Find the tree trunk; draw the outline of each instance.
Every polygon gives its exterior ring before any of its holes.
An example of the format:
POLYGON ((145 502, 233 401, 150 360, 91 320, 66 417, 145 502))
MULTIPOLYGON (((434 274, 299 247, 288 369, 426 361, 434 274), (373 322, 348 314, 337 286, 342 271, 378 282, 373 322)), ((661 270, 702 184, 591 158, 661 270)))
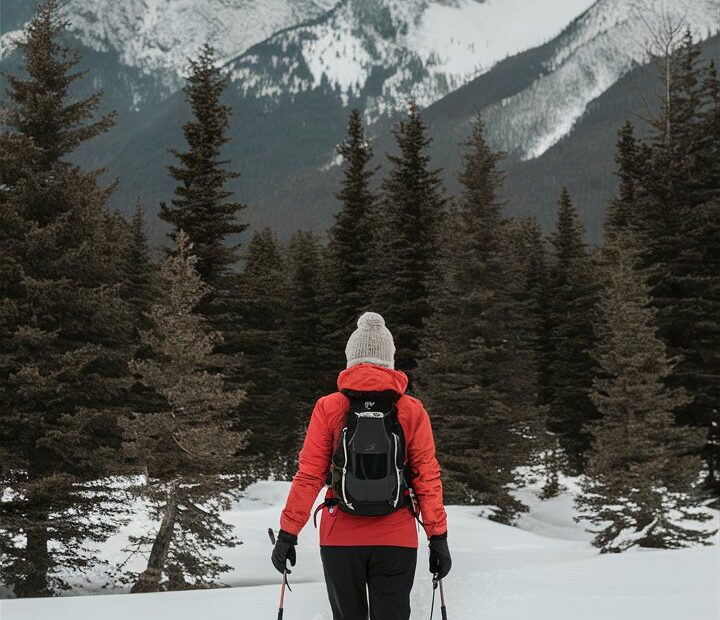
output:
POLYGON ((31 524, 27 531, 25 555, 25 576, 15 585, 14 592, 18 598, 31 597, 43 597, 52 596, 48 581, 48 572, 50 564, 50 556, 48 548, 47 515, 33 514, 34 524, 31 524))
POLYGON ((153 544, 147 566, 131 590, 132 593, 158 592, 161 577, 172 540, 177 513, 178 499, 175 491, 173 488, 168 494, 167 502, 162 522, 153 544))

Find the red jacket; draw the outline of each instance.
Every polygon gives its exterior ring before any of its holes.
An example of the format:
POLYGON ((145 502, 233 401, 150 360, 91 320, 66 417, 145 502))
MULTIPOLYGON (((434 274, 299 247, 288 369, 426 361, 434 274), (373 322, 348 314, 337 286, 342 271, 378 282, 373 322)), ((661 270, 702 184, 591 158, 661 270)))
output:
MULTIPOLYGON (((402 372, 371 364, 359 364, 341 372, 337 380, 338 390, 378 391, 393 390, 402 395, 397 402, 398 418, 405 437, 407 462, 413 472, 412 484, 418 500, 427 537, 447 532, 446 515, 442 499, 442 487, 429 416, 420 401, 405 394, 408 381, 407 376, 402 372)), ((331 464, 331 458, 344 424, 349 405, 348 400, 342 393, 336 392, 318 400, 313 412, 299 459, 299 469, 293 480, 287 502, 281 516, 281 529, 297 535, 306 523, 318 493, 325 483, 331 464)), ((414 547, 418 546, 416 522, 409 508, 401 508, 388 515, 366 517, 349 514, 335 508, 330 512, 326 506, 322 511, 319 542, 323 546, 353 546, 384 545, 414 547)))

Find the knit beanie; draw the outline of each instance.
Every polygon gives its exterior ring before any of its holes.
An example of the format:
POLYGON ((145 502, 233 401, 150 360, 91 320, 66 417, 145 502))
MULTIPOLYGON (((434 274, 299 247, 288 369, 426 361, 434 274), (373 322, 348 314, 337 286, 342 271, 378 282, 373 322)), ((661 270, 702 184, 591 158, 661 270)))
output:
POLYGON ((351 335, 347 343, 345 351, 348 368, 357 364, 370 363, 394 369, 394 361, 395 347, 392 335, 385 325, 385 321, 381 315, 373 312, 364 312, 357 321, 357 328, 351 335))

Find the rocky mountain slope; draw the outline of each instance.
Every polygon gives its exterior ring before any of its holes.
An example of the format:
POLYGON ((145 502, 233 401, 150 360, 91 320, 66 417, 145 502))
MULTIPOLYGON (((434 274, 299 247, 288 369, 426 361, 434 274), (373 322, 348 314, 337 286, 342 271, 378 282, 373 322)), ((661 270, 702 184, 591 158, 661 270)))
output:
MULTIPOLYGON (((648 40, 662 19, 681 20, 701 39, 707 39, 720 28, 720 0, 502 0, 304 0, 214 0, 201 4, 188 0, 68 0, 73 29, 94 79, 89 86, 106 88, 106 106, 120 110, 119 127, 80 154, 83 163, 108 166, 110 176, 122 179, 113 204, 127 210, 139 199, 151 213, 173 190, 164 168, 171 160, 166 148, 183 146, 179 123, 188 117, 188 107, 179 88, 185 56, 208 37, 218 49, 230 79, 225 101, 235 110, 227 154, 242 175, 233 187, 250 208, 247 213, 252 226, 273 225, 284 235, 299 227, 323 230, 331 220, 338 173, 334 147, 342 139, 349 109, 363 109, 380 163, 393 147, 388 128, 412 98, 424 106, 435 142, 433 152, 437 165, 445 167, 451 190, 457 162, 457 144, 467 135, 469 119, 481 109, 493 144, 509 153, 509 168, 519 171, 525 161, 531 168, 556 146, 571 139, 589 113, 604 101, 603 97, 648 60, 648 40), (263 40, 268 30, 289 24, 263 40)), ((513 191, 512 175, 507 184, 514 212, 546 212, 555 199, 555 187, 544 183, 539 195, 513 191)), ((612 173, 605 169, 585 211, 591 231, 596 231, 606 194, 613 189, 612 173)), ((22 22, 18 9, 23 0, 0 0, 5 8, 15 6, 13 28, 22 22)), ((615 110, 606 116, 618 124, 628 117, 615 110)), ((0 67, 12 66, 16 55, 7 54, 0 67)), ((550 176, 560 182, 565 172, 553 169, 550 176)), ((610 143, 615 126, 609 123, 610 143)), ((620 87, 626 95, 632 84, 620 87)))
MULTIPOLYGON (((146 103, 171 94, 182 86, 188 58, 194 56, 203 43, 209 42, 216 48, 221 62, 226 62, 241 55, 249 48, 281 30, 318 17, 336 5, 337 0, 190 0, 66 0, 63 10, 70 24, 70 31, 82 46, 93 52, 112 55, 128 72, 154 78, 136 83, 113 82, 113 75, 102 76, 107 89, 132 87, 134 91, 133 107, 138 110, 146 103), (151 83, 160 93, 148 92, 151 83)), ((13 41, 20 38, 20 28, 31 16, 34 3, 28 0, 0 0, 0 59, 11 51, 13 41)))
POLYGON ((412 98, 423 108, 488 70, 503 58, 545 42, 554 36, 574 17, 591 4, 592 0, 546 0, 541 3, 524 0, 344 0, 330 13, 310 23, 280 32, 246 54, 229 64, 230 76, 241 97, 264 98, 270 103, 278 98, 318 89, 325 85, 337 93, 344 104, 356 98, 363 101, 366 118, 369 122, 403 107, 412 98))

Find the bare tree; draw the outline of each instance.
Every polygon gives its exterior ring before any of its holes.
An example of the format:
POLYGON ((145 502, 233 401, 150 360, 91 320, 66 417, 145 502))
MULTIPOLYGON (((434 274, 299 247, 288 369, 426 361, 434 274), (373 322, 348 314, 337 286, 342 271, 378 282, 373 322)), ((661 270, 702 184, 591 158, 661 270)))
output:
POLYGON ((670 141, 671 131, 671 113, 672 61, 674 53, 682 43, 683 33, 688 29, 687 15, 689 7, 687 1, 680 12, 668 10, 665 2, 658 3, 645 0, 639 0, 632 3, 631 16, 642 23, 647 33, 645 47, 647 56, 656 63, 662 76, 663 94, 660 98, 661 110, 659 118, 645 102, 646 111, 649 117, 647 121, 651 124, 657 126, 664 126, 664 137, 666 141, 670 141))

